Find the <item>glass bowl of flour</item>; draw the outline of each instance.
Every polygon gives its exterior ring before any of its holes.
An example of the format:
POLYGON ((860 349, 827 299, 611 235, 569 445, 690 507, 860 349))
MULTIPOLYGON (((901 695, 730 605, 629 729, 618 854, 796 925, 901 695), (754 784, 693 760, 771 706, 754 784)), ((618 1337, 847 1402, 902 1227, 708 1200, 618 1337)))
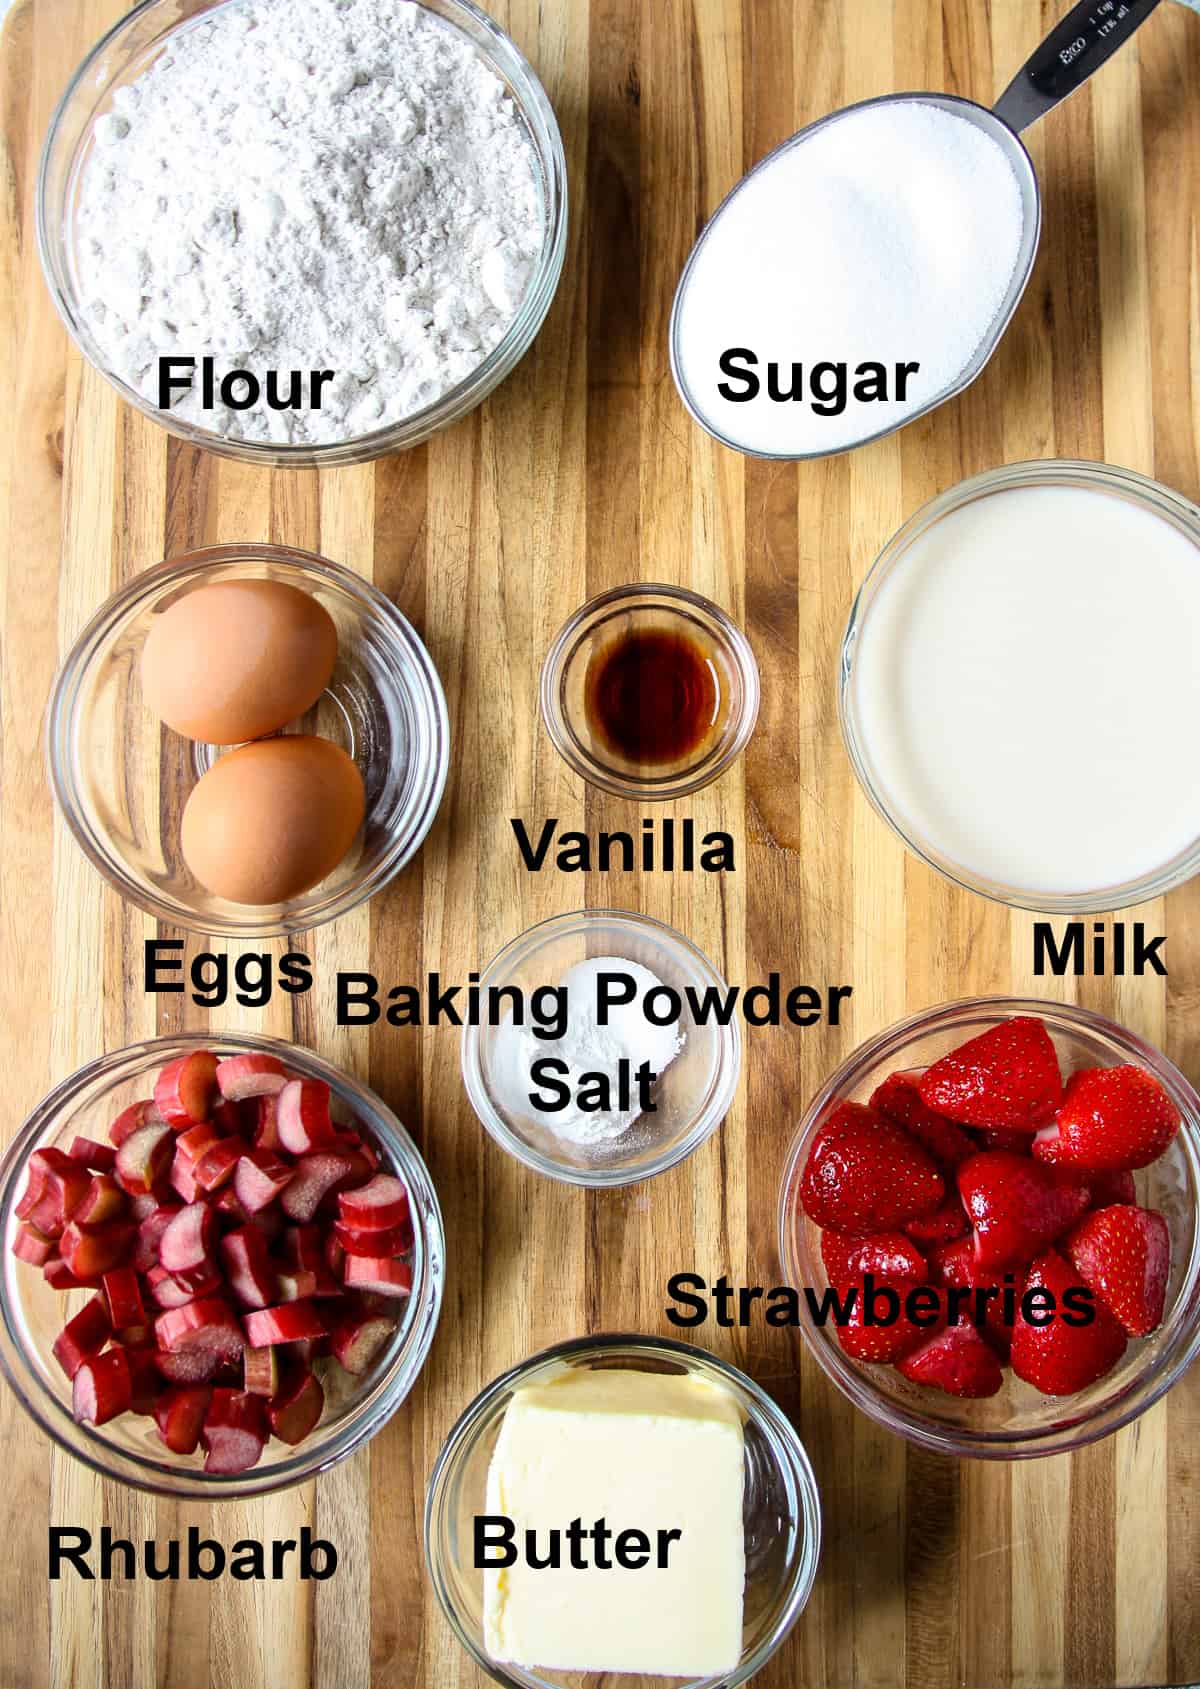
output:
POLYGON ((420 443, 480 405, 524 356, 546 317, 562 271, 567 223, 566 167, 559 127, 541 84, 511 39, 466 0, 144 0, 99 42, 76 72, 53 117, 42 157, 37 196, 38 249, 54 303, 83 354, 128 402, 183 440, 244 461, 283 468, 358 464, 420 443))
POLYGON ((736 1009, 724 1026, 715 1010, 729 996, 729 987, 705 955, 674 929, 645 915, 619 910, 585 910, 545 920, 509 943, 483 972, 477 988, 477 1012, 463 1019, 462 1072, 471 1103, 491 1136, 526 1166, 561 1181, 600 1189, 632 1184, 669 1170, 691 1154, 720 1126, 735 1096, 741 1072, 742 1040, 736 1009))

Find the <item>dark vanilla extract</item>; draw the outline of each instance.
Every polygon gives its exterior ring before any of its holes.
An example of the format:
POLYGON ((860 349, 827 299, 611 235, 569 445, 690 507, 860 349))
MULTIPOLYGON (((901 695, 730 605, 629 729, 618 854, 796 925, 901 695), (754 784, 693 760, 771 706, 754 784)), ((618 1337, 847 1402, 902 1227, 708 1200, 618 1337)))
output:
POLYGON ((629 764, 671 766, 689 760, 717 730, 723 703, 719 670, 710 649, 688 634, 666 629, 641 629, 622 634, 592 656, 587 672, 585 702, 590 728, 607 750, 629 764))

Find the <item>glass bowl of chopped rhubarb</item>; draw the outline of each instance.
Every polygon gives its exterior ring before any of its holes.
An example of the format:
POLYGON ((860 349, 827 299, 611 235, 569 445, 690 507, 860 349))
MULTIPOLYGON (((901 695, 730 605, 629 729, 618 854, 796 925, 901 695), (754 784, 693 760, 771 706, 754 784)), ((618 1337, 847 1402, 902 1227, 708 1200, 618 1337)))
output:
POLYGON ((1026 1458, 1076 1449, 1126 1425, 1166 1393, 1200 1351, 1200 1096, 1174 1064, 1142 1039, 1098 1014, 1073 1006, 1008 998, 953 1002, 900 1023, 866 1043, 830 1078, 804 1115, 787 1158, 780 1195, 779 1247, 786 1278, 797 1294, 802 1333, 820 1366, 855 1405, 881 1424, 934 1451, 988 1458, 1026 1458))
POLYGON ((24 1406, 55 1442, 99 1472, 157 1494, 215 1499, 262 1493, 300 1482, 344 1459, 380 1429, 410 1391, 432 1343, 443 1291, 444 1239, 439 1205, 423 1161, 402 1125, 370 1090, 308 1052, 268 1038, 180 1036, 128 1047, 81 1068, 37 1105, 0 1162, 0 1219, 4 1248, 0 1293, 0 1366, 24 1406))

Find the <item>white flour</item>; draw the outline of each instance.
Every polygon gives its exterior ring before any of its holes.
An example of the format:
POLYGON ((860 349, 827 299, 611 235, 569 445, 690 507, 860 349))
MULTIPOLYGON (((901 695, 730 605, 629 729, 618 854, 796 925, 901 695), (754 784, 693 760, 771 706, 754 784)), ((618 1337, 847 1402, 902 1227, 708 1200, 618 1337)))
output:
POLYGON ((567 970, 560 983, 568 995, 567 1026, 561 1040, 539 1038, 529 1025, 517 1026, 509 1019, 498 1029, 494 1059, 497 1090, 510 1114, 535 1122, 562 1142, 582 1148, 613 1142, 642 1116, 638 1107, 591 1112, 580 1109, 573 1100, 561 1111, 537 1112, 528 1099, 537 1086, 530 1075, 534 1063, 549 1057, 567 1063, 568 1073, 556 1075, 556 1081, 576 1090, 582 1074, 603 1072, 610 1077, 610 1094, 615 1095, 619 1060, 628 1060, 634 1073, 644 1060, 659 1077, 684 1047, 678 1024, 656 1026, 646 1016, 641 1005, 646 993, 663 983, 652 971, 635 962, 609 956, 584 961, 567 970), (631 1004, 610 1008, 605 1027, 597 1023, 597 978, 600 973, 629 975, 638 993, 631 1004))
POLYGON ((533 145, 503 85, 461 33, 405 0, 235 0, 203 23, 182 30, 145 74, 116 96, 82 180, 76 231, 89 327, 115 374, 157 404, 159 355, 216 358, 217 372, 333 369, 320 411, 200 409, 198 386, 177 401, 174 412, 200 427, 237 438, 306 444, 345 440, 407 417, 464 379, 501 340, 517 311, 542 243, 543 214, 533 145))

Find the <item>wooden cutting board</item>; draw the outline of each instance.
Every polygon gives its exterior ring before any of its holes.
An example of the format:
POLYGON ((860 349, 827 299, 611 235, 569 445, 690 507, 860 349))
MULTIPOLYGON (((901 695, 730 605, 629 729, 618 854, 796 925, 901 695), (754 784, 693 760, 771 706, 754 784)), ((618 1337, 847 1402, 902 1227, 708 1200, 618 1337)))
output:
MULTIPOLYGON (((892 530, 939 488, 1004 461, 1049 455, 1109 458, 1200 496, 1193 328, 1200 289, 1194 204, 1200 172, 1200 21, 1167 4, 1092 85, 1030 136, 1045 192, 1045 237, 1034 281, 998 357, 964 397, 898 436, 844 458, 800 467, 748 463, 708 442, 679 405, 667 366, 666 324, 676 278, 698 227, 743 170, 800 125, 842 103, 899 88, 937 88, 990 101, 1063 7, 1032 0, 494 0, 493 10, 536 64, 559 114, 570 162, 573 221, 562 288, 535 350, 489 404, 423 449, 356 471, 281 476, 238 467, 173 443, 86 370, 55 318, 37 266, 32 209, 37 156, 53 104, 83 51, 123 12, 122 0, 19 0, 3 34, 3 358, 8 390, 0 465, 3 638, 0 885, 5 1132, 56 1082, 101 1051, 180 1026, 257 1030, 304 1042, 370 1081, 422 1143, 447 1216, 450 1280, 435 1350, 411 1399, 367 1449, 313 1486, 222 1509, 162 1504, 97 1479, 54 1449, 0 1388, 5 1553, 0 1588, 0 1682, 12 1689, 53 1686, 446 1689, 483 1682, 450 1636, 423 1570, 421 1523, 426 1478, 449 1425, 498 1371, 551 1342, 603 1328, 666 1332, 664 1283, 679 1269, 773 1285, 780 1160, 806 1098, 853 1046, 909 1011, 973 992, 1066 994, 1121 1019, 1200 1079, 1200 882, 1137 914, 1168 939, 1169 979, 1034 982, 1030 919, 954 891, 904 853, 857 793, 835 723, 834 662, 855 586, 892 530), (423 632, 446 684, 455 745, 446 801, 420 859, 385 896, 310 939, 320 984, 310 998, 218 1015, 143 994, 140 949, 152 926, 105 888, 55 820, 42 759, 43 716, 58 658, 106 594, 148 564, 195 545, 240 539, 308 546, 373 577, 423 632), (595 1198, 535 1178, 490 1144, 465 1101, 454 1032, 336 1031, 330 982, 339 965, 411 981, 434 967, 459 980, 534 920, 584 904, 639 907, 682 928, 732 979, 854 984, 842 1029, 751 1034, 742 1093, 722 1132, 681 1169, 648 1185, 595 1198), (674 813, 737 836, 735 876, 529 874, 520 865, 507 822, 637 826, 640 811, 584 790, 553 753, 536 715, 537 670, 552 633, 586 596, 636 577, 689 583, 726 606, 745 626, 764 674, 763 719, 742 765, 674 813), (342 1570, 328 1585, 46 1581, 50 1522, 167 1540, 193 1524, 220 1538, 293 1536, 304 1522, 338 1544, 342 1570)), ((1200 1679, 1200 1376, 1193 1375, 1133 1427, 1079 1456, 1007 1466, 935 1459, 874 1428, 829 1388, 796 1337, 760 1326, 706 1340, 767 1385, 801 1428, 821 1485, 827 1541, 813 1600, 761 1689, 1154 1684, 1200 1679)))

